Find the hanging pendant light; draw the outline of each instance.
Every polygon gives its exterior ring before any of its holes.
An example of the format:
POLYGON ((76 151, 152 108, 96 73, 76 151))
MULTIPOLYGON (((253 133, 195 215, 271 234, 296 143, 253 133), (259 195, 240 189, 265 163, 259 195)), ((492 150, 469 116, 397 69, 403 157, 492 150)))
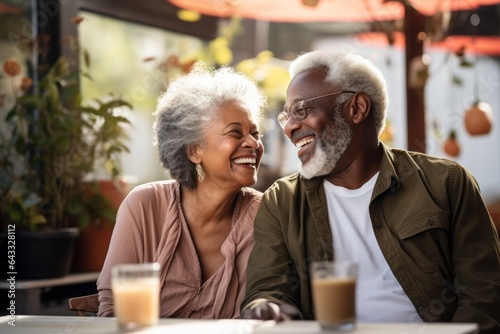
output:
POLYGON ((488 103, 477 100, 470 108, 466 110, 464 119, 466 131, 472 136, 488 134, 491 130, 493 122, 493 118, 492 107, 488 103))
MULTIPOLYGON (((471 107, 465 111, 464 119, 465 127, 468 133, 473 136, 488 134, 491 130, 493 122, 493 118, 492 107, 488 103, 480 101, 478 92, 477 71, 478 62, 477 49, 476 51, 476 61, 474 67, 474 90, 475 100, 471 107)), ((473 14, 470 19, 471 24, 475 27, 480 23, 480 18, 477 14, 473 14)), ((475 36, 474 34, 473 39, 474 48, 476 45, 475 36)))
POLYGON ((457 157, 459 156, 461 151, 461 147, 459 141, 458 142, 456 131, 453 129, 451 129, 446 139, 443 143, 443 151, 448 155, 452 157, 457 157))

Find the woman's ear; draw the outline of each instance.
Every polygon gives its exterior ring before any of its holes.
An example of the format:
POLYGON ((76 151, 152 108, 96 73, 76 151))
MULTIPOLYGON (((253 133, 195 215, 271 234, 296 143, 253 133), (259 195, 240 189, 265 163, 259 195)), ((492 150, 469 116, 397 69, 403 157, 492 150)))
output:
POLYGON ((198 153, 198 145, 187 145, 185 151, 186 149, 186 154, 189 160, 195 164, 197 164, 201 162, 201 159, 198 153))
POLYGON ((358 124, 362 123, 366 119, 367 119, 370 113, 371 107, 371 103, 368 95, 362 92, 358 92, 360 93, 355 94, 353 98, 351 99, 349 107, 349 114, 354 124, 358 124))

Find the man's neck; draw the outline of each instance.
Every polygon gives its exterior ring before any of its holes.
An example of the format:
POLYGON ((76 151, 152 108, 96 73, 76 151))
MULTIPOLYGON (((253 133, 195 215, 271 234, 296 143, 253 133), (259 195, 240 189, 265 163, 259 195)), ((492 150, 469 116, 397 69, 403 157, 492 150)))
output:
POLYGON ((325 179, 336 186, 341 186, 348 189, 358 189, 375 175, 379 171, 383 153, 382 146, 381 148, 378 144, 377 147, 365 150, 351 159, 346 161, 340 160, 337 166, 330 175, 325 176, 325 179))

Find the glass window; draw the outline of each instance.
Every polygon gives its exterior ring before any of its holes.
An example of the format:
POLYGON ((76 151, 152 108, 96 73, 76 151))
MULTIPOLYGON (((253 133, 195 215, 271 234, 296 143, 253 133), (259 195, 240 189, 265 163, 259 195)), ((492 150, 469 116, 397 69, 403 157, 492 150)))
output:
POLYGON ((84 11, 79 14, 85 19, 80 24, 78 29, 80 48, 89 53, 90 67, 85 69, 83 59, 80 62, 83 70, 88 72, 92 80, 81 78, 83 99, 103 98, 107 93, 122 97, 134 106, 125 116, 131 120, 131 125, 128 130, 130 138, 129 145, 131 153, 123 156, 123 174, 134 176, 138 184, 168 177, 158 159, 157 150, 152 143, 152 114, 155 109, 158 97, 166 88, 168 81, 181 72, 180 68, 169 68, 168 61, 174 57, 181 62, 188 62, 199 54, 206 45, 204 41, 198 38, 143 25, 119 20, 84 11))

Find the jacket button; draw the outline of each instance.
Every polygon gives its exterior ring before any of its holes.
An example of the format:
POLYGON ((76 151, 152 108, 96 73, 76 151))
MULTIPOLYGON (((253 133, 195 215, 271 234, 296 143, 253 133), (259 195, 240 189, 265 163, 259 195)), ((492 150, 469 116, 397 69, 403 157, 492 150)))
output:
POLYGON ((427 224, 430 225, 434 225, 434 223, 435 223, 433 218, 429 218, 427 221, 427 224))
POLYGON ((376 223, 375 221, 375 225, 374 223, 375 228, 381 228, 382 226, 382 224, 381 223, 377 221, 376 223))

